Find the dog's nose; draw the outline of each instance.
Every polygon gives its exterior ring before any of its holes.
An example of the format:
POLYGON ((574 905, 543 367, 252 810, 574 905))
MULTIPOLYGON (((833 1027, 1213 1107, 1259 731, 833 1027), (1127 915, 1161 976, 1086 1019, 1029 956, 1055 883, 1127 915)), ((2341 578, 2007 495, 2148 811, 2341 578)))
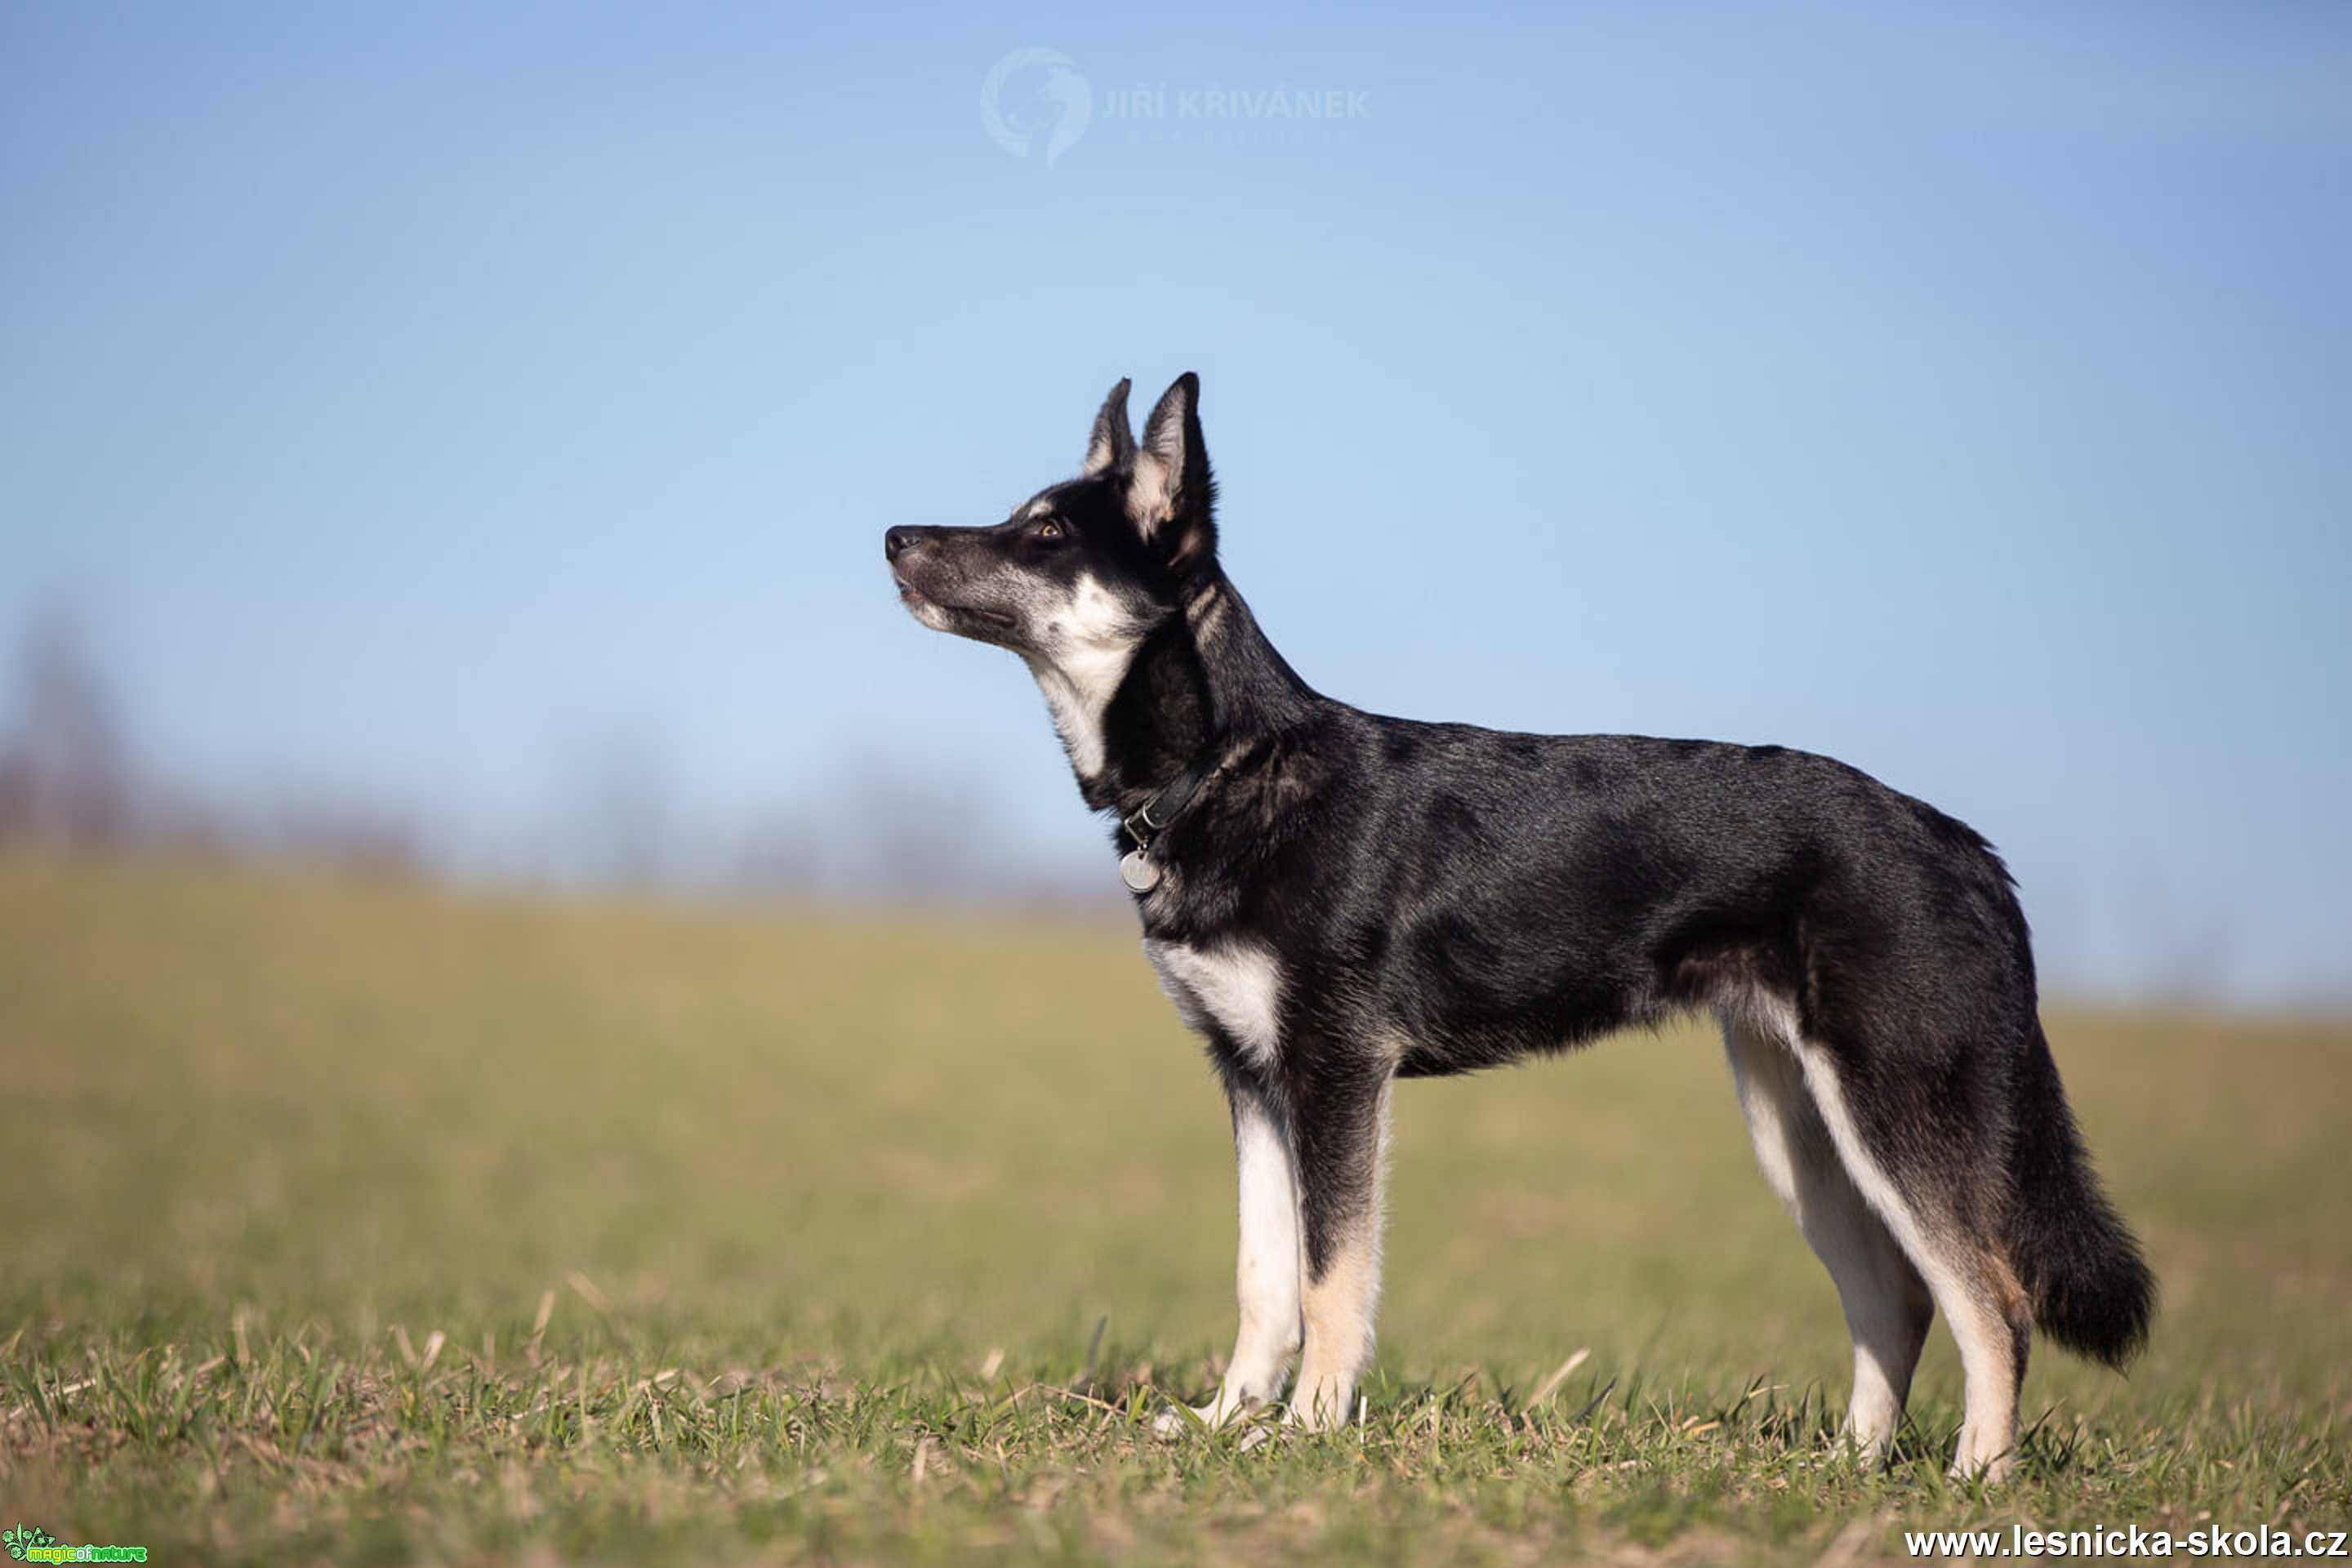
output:
POLYGON ((886 531, 885 541, 886 560, 895 561, 901 553, 919 542, 921 536, 920 531, 911 528, 893 528, 886 531))

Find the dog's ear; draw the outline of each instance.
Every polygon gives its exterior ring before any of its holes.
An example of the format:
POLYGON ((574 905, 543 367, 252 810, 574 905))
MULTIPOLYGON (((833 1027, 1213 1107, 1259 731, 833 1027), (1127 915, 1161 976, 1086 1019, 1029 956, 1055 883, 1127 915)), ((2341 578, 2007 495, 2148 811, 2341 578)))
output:
POLYGON ((1137 447, 1129 424, 1127 403, 1132 382, 1123 378, 1112 388, 1095 418, 1083 469, 1084 476, 1091 477, 1131 462, 1137 447))
POLYGON ((1190 371, 1180 376, 1160 398, 1147 419, 1129 495, 1129 512, 1145 539, 1160 548, 1171 564, 1182 566, 1207 562, 1214 554, 1213 483, 1198 413, 1199 377, 1190 371))

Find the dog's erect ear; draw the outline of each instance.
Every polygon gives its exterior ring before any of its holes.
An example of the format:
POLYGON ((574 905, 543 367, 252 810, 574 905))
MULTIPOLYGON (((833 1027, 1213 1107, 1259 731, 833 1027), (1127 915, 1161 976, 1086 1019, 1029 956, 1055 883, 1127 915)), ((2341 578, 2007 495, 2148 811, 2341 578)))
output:
POLYGON ((1132 382, 1123 377, 1109 393, 1095 419, 1082 472, 1088 478, 1130 462, 1137 447, 1129 425, 1127 402, 1132 382))
POLYGON ((1198 416, 1199 377, 1188 371, 1169 388, 1150 414, 1137 454, 1128 510, 1146 540, 1160 546, 1171 563, 1181 565, 1205 561, 1214 553, 1213 509, 1214 488, 1198 416))

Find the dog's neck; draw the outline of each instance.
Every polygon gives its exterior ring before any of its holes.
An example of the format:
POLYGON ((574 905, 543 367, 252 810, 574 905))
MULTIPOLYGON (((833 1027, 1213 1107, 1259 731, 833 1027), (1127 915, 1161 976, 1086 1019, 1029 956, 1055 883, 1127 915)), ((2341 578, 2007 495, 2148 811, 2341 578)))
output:
POLYGON ((1144 637, 1093 722, 1083 753, 1066 721, 1062 728, 1086 802, 1096 809, 1131 812, 1184 771, 1214 762, 1212 752, 1230 752, 1302 721, 1322 701, 1270 644, 1245 604, 1220 571, 1213 569, 1191 588, 1181 612, 1144 637))

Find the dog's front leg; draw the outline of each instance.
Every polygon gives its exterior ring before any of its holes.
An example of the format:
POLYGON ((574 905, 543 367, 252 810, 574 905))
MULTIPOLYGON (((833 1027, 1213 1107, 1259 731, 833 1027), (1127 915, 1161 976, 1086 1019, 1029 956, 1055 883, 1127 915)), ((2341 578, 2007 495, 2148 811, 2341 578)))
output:
MULTIPOLYGON (((1300 1280, 1301 1240, 1297 1188, 1288 1134, 1264 1099, 1253 1089, 1237 1086, 1230 1094, 1239 1191, 1239 1240, 1235 1275, 1239 1323, 1235 1344, 1218 1394, 1192 1413, 1213 1427, 1279 1397, 1291 1361, 1298 1352, 1302 1336, 1300 1280)), ((1171 1435, 1182 1426, 1181 1414, 1171 1411, 1158 1425, 1171 1435)))
POLYGON ((1298 1195, 1288 1136, 1262 1098, 1248 1089, 1236 1089, 1232 1100, 1239 1195, 1239 1240, 1236 1268, 1236 1291, 1239 1321, 1235 1347, 1213 1411, 1215 1420, 1279 1398, 1291 1361, 1300 1348, 1302 1334, 1298 1195))
POLYGON ((1368 1063, 1303 1078, 1293 1092, 1294 1145, 1302 1202, 1304 1355, 1288 1412, 1293 1419, 1313 1430, 1344 1426, 1352 1413, 1357 1380, 1370 1355, 1379 1283, 1382 1198, 1391 1081, 1388 1065, 1368 1063))

